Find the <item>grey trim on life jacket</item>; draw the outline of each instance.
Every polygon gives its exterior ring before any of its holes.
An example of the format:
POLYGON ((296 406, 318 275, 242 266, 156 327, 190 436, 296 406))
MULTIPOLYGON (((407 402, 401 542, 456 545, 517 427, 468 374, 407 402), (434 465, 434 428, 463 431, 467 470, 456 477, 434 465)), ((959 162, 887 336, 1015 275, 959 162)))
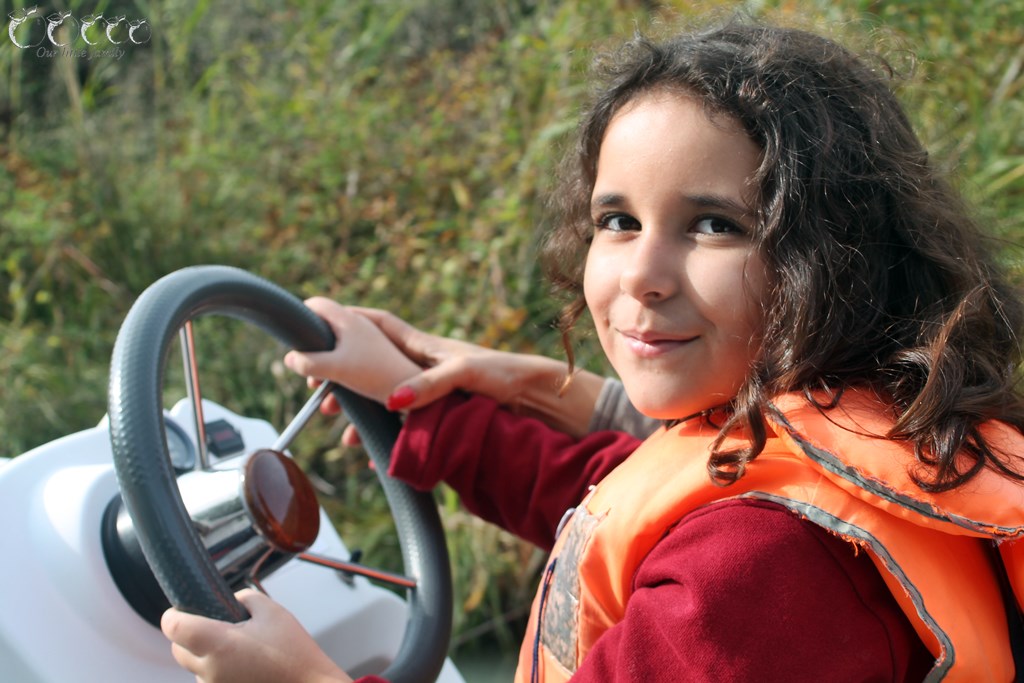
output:
POLYGON ((813 523, 848 539, 855 539, 866 544, 907 592, 920 617, 939 642, 942 653, 925 679, 925 683, 932 683, 942 681, 954 664, 956 654, 951 640, 925 608, 922 597, 916 586, 911 582, 881 542, 866 530, 839 518, 809 503, 761 491, 751 491, 735 496, 739 498, 752 498, 769 501, 787 508, 813 523))
POLYGON ((826 470, 883 499, 914 511, 928 518, 949 523, 996 540, 1006 540, 1024 535, 1024 526, 1002 526, 984 523, 937 509, 933 505, 906 495, 886 486, 879 480, 863 476, 856 468, 843 462, 838 456, 809 442, 786 420, 785 415, 774 406, 772 420, 778 422, 801 449, 806 456, 826 470))

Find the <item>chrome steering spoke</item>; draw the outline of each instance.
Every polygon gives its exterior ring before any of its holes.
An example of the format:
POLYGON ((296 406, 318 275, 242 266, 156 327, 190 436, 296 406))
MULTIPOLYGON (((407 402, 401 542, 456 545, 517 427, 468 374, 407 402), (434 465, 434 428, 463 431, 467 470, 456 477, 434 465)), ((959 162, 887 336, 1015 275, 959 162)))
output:
POLYGON ((193 325, 191 320, 187 320, 179 332, 184 370, 187 395, 192 407, 195 426, 196 440, 198 458, 197 469, 204 470, 209 470, 209 458, 207 448, 205 421, 203 416, 202 399, 199 382, 199 377, 195 346, 193 325))
POLYGON ((280 434, 272 446, 272 450, 284 452, 309 421, 317 412, 320 406, 335 384, 325 380, 310 397, 292 420, 280 434))

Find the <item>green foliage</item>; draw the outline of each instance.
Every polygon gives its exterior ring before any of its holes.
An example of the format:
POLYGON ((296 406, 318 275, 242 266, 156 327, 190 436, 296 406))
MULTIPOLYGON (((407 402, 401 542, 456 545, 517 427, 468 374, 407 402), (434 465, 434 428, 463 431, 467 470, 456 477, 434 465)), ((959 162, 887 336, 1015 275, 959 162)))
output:
MULTIPOLYGON (((107 362, 117 328, 134 298, 157 277, 185 265, 216 261, 248 268, 302 295, 325 294, 341 301, 386 308, 430 331, 522 351, 561 354, 551 323, 557 311, 538 270, 535 245, 545 222, 541 208, 559 154, 573 125, 591 49, 640 28, 735 5, 724 1, 654 3, 637 0, 524 0, 494 4, 465 0, 365 0, 295 3, 185 1, 87 2, 61 2, 78 17, 104 12, 148 19, 153 38, 144 45, 127 45, 123 56, 47 57, 0 42, 0 374, 0 455, 12 455, 99 421, 105 410, 107 362)), ((840 0, 763 0, 743 5, 749 13, 826 26, 840 34, 883 41, 898 68, 917 60, 901 90, 925 142, 956 174, 965 192, 1001 238, 1018 243, 1024 231, 1024 7, 999 0, 840 0)), ((468 517, 447 492, 441 492, 455 562, 459 640, 487 631, 509 645, 531 595, 536 554, 468 517)), ((205 396, 282 425, 304 399, 304 385, 280 366, 282 351, 253 331, 205 319, 197 324, 205 396)), ((339 424, 324 420, 311 427, 294 450, 321 481, 325 504, 348 539, 395 563, 394 542, 361 454, 338 446, 339 424)), ((586 366, 602 368, 596 350, 584 342, 579 354, 586 366)), ((166 390, 169 402, 182 392, 176 378, 166 390)), ((6 14, 22 4, 0 3, 6 14)))

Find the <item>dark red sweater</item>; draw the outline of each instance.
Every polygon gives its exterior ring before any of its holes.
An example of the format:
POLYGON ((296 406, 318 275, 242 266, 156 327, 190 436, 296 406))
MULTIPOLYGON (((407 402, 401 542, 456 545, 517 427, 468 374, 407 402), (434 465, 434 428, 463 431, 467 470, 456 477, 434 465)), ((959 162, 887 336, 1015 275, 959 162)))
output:
MULTIPOLYGON (((747 499, 719 502, 689 514, 648 554, 633 578, 634 591, 623 619, 597 642, 572 680, 577 683, 721 681, 921 681, 931 667, 932 658, 897 605, 870 559, 851 545, 778 505, 747 499)), ((427 490, 444 481, 456 490, 468 510, 544 548, 553 545, 555 529, 565 510, 578 504, 589 485, 599 481, 640 444, 635 438, 618 432, 599 432, 577 441, 534 420, 509 414, 487 398, 452 395, 410 415, 394 452, 391 472, 415 487, 427 490)), ((359 683, 381 680, 368 676, 359 683)))

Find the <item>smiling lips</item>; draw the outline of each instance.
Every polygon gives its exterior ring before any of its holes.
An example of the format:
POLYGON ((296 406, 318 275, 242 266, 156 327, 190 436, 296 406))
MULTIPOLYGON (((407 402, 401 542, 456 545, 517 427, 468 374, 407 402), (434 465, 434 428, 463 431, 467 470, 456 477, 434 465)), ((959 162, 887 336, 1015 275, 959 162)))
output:
POLYGON ((698 337, 668 335, 656 332, 641 332, 633 330, 617 330, 623 338, 626 345, 633 353, 642 358, 654 358, 671 352, 691 342, 698 337))

